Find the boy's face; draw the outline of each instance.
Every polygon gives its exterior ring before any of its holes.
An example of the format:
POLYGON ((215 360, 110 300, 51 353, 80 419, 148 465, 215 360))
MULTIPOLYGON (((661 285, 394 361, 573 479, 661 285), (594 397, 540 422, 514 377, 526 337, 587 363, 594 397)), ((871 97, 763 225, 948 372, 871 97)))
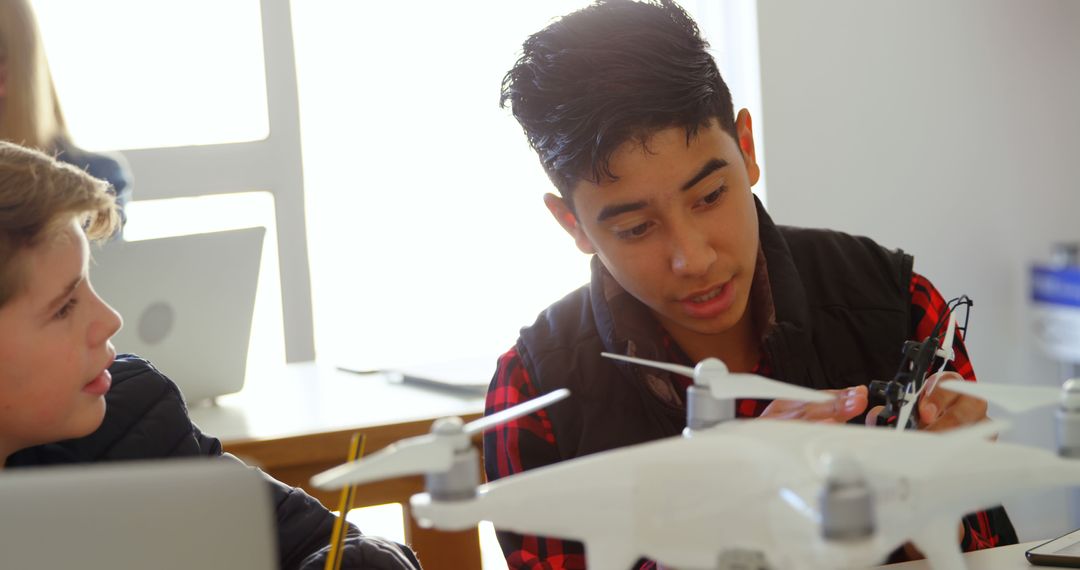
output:
POLYGON ((549 195, 546 203, 559 222, 573 236, 580 250, 597 255, 611 274, 629 292, 648 306, 668 331, 678 339, 690 335, 714 335, 731 330, 746 311, 758 253, 758 228, 756 208, 750 189, 758 178, 749 116, 744 109, 737 120, 738 142, 714 122, 688 141, 683 126, 655 132, 644 147, 637 141, 626 142, 613 154, 610 165, 618 180, 595 184, 582 181, 573 192, 576 217, 557 196, 549 195))
POLYGON ((9 454, 25 447, 87 435, 100 426, 105 410, 104 396, 112 380, 106 369, 113 361, 116 352, 109 340, 119 329, 122 322, 119 315, 96 295, 88 280, 88 244, 80 225, 73 219, 57 236, 48 238, 39 245, 20 254, 25 287, 0 309, 0 462, 9 454))

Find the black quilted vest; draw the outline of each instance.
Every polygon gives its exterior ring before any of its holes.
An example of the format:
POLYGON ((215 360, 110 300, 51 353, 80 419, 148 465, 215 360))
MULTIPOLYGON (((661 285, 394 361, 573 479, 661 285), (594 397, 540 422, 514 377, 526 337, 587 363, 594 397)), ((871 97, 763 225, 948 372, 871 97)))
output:
MULTIPOLYGON (((759 231, 775 312, 773 323, 764 333, 763 348, 777 380, 818 389, 847 387, 892 378, 900 360, 900 348, 908 336, 912 256, 886 249, 869 239, 832 231, 776 226, 758 202, 759 231)), ((540 394, 567 386, 573 396, 547 409, 562 460, 679 434, 685 425, 685 403, 666 374, 600 357, 601 350, 651 359, 668 360, 667 352, 660 344, 658 323, 645 306, 624 291, 604 293, 611 278, 594 257, 591 283, 578 289, 544 311, 533 325, 522 329, 516 350, 540 394)))

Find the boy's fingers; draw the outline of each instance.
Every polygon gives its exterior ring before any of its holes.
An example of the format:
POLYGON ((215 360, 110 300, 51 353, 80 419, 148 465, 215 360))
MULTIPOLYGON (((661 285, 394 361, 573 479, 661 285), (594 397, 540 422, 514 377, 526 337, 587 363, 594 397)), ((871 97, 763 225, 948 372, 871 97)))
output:
POLYGON ((800 413, 804 403, 802 402, 787 400, 774 400, 764 410, 760 417, 780 418, 796 412, 800 413))
POLYGON ((929 431, 944 431, 980 422, 986 419, 987 405, 985 401, 973 397, 961 396, 952 403, 937 420, 923 428, 929 431))
POLYGON ((759 417, 777 419, 790 419, 808 421, 820 421, 845 422, 861 414, 866 408, 868 404, 868 392, 866 386, 858 386, 842 390, 826 390, 826 392, 835 394, 836 398, 830 401, 810 403, 800 401, 784 400, 776 400, 769 404, 759 417))
POLYGON ((924 391, 919 400, 918 411, 919 423, 925 426, 933 423, 938 420, 941 415, 952 407, 961 397, 958 393, 942 389, 937 389, 939 382, 952 379, 963 380, 963 377, 952 371, 935 374, 928 378, 924 391))
POLYGON ((826 402, 806 404, 806 412, 803 419, 810 421, 832 420, 838 422, 845 422, 861 414, 866 408, 868 404, 868 393, 865 386, 859 386, 835 392, 838 396, 833 400, 826 402))
POLYGON ((868 411, 865 422, 867 426, 876 426, 878 417, 884 410, 884 406, 879 405, 872 408, 868 411))

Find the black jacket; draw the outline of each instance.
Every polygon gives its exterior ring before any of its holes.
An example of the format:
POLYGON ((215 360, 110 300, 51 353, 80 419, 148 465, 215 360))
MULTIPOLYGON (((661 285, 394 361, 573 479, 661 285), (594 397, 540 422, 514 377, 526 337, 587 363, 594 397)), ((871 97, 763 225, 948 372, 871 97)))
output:
MULTIPOLYGON (((240 461, 229 454, 223 454, 220 441, 204 434, 190 420, 181 393, 175 384, 146 361, 132 355, 121 355, 110 368, 112 386, 106 397, 107 408, 103 423, 95 432, 83 438, 38 446, 22 450, 8 458, 7 468, 63 464, 201 456, 221 457, 225 460, 240 461)), ((290 487, 264 474, 272 492, 276 521, 279 558, 282 570, 323 568, 335 517, 316 500, 301 490, 290 487)), ((362 535, 352 527, 344 551, 343 568, 362 570, 412 570, 420 567, 413 553, 406 547, 388 540, 362 535)))

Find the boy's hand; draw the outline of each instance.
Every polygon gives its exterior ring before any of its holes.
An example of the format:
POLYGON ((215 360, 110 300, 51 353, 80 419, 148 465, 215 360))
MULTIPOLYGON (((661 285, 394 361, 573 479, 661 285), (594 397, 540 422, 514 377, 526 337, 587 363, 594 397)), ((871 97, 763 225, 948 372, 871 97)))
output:
POLYGON ((943 389, 936 389, 939 383, 948 380, 965 380, 957 372, 941 372, 928 378, 918 405, 918 422, 920 430, 933 431, 943 431, 987 420, 987 404, 984 400, 943 389))
MULTIPOLYGON (((986 402, 980 399, 937 388, 938 383, 948 380, 965 380, 957 372, 941 372, 928 377, 923 393, 919 400, 916 415, 919 429, 929 431, 944 431, 980 422, 988 419, 986 402)), ((885 407, 877 406, 868 413, 866 420, 867 425, 875 426, 877 417, 885 407)))
POLYGON ((825 390, 838 396, 833 401, 812 403, 787 400, 775 400, 769 404, 759 417, 774 419, 787 419, 817 422, 838 423, 844 423, 864 412, 868 404, 868 391, 866 386, 858 386, 842 390, 825 390))

